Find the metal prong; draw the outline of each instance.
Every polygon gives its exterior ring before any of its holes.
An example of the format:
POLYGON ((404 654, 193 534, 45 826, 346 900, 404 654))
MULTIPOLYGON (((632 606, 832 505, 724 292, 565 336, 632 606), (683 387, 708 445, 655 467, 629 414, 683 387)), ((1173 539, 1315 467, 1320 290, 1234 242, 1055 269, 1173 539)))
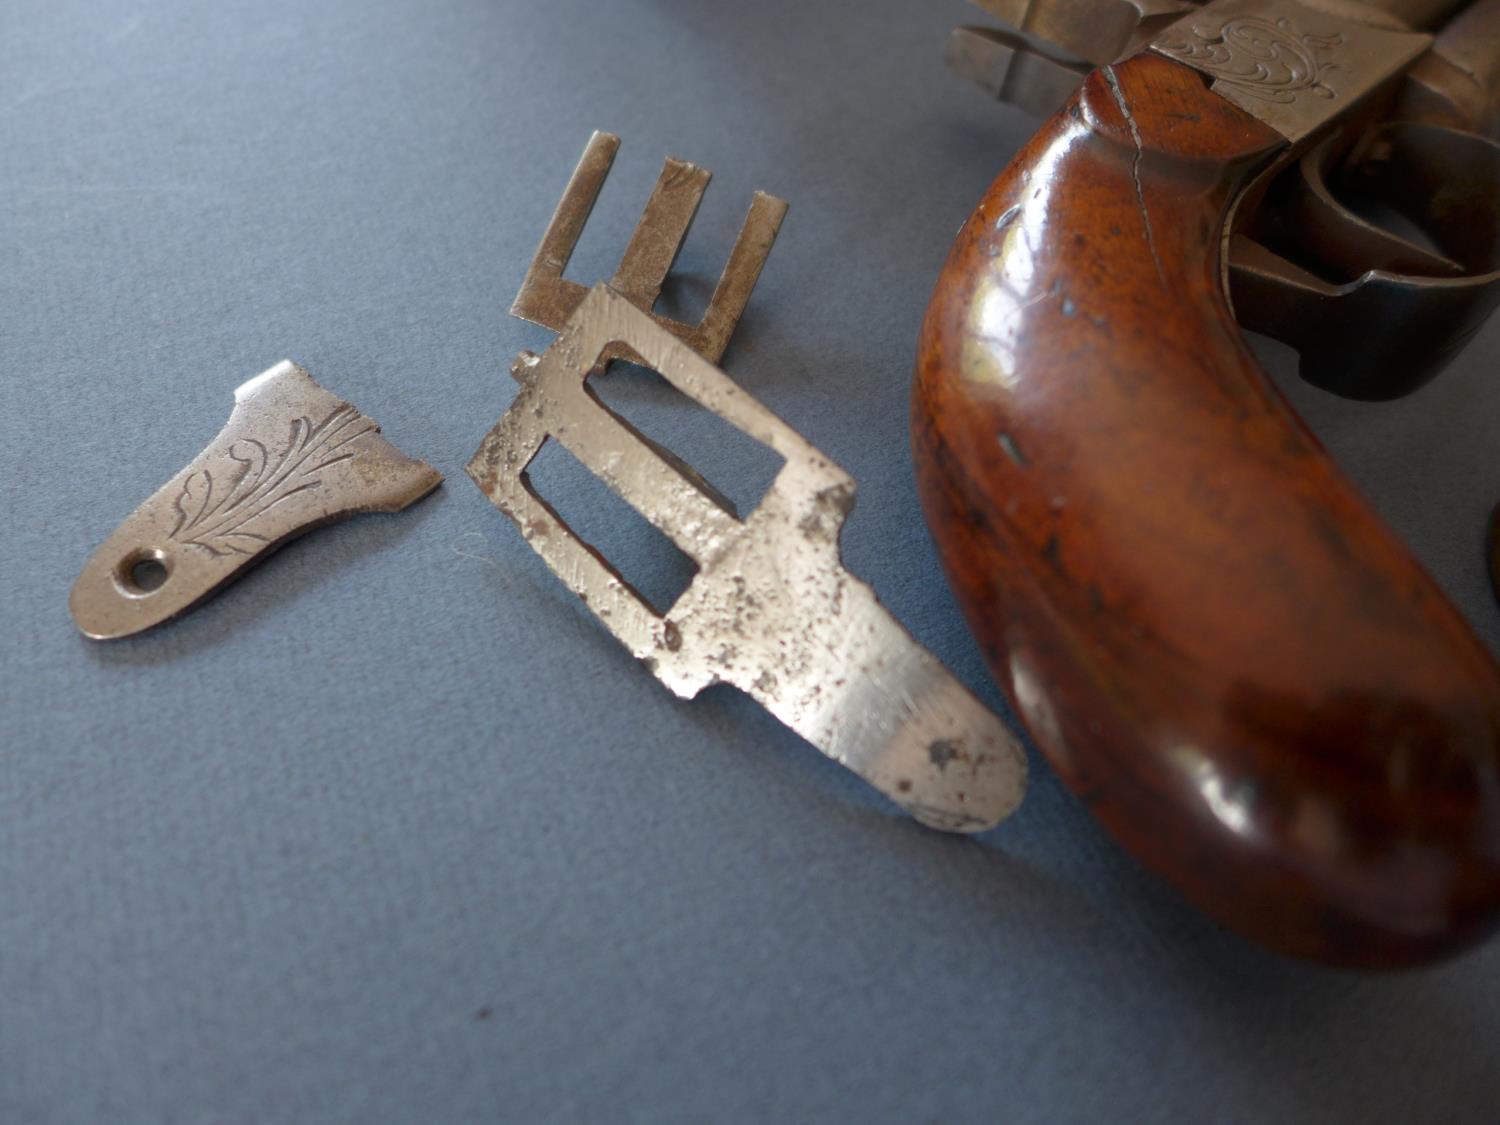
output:
POLYGON ((721 357, 744 310, 774 243, 788 208, 787 201, 757 190, 729 258, 698 328, 694 349, 715 364, 721 357))
MULTIPOLYGON (((699 325, 686 324, 652 312, 665 279, 683 243, 711 177, 710 171, 684 161, 668 159, 612 281, 613 287, 656 322, 712 363, 720 359, 754 288, 788 207, 784 201, 757 191, 727 263, 699 325)), ((566 279, 562 275, 614 159, 620 140, 612 134, 594 133, 556 209, 510 310, 513 316, 559 331, 567 323, 589 289, 566 279)), ((637 358, 625 346, 611 346, 601 361, 637 358)))
POLYGON ((658 298, 667 274, 675 260, 687 235, 712 175, 707 169, 670 157, 666 162, 610 286, 645 311, 650 311, 658 298))
POLYGON ((617 135, 594 131, 561 197, 509 311, 511 315, 556 330, 567 316, 558 317, 559 302, 573 308, 582 297, 585 289, 564 280, 562 276, 611 168, 620 143, 617 135))

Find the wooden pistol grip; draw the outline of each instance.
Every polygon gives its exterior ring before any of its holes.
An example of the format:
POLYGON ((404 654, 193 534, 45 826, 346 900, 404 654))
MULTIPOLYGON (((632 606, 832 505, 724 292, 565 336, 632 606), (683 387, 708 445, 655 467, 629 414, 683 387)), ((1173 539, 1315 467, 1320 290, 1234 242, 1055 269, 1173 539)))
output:
POLYGON ((1227 215, 1239 189, 1283 144, 1276 134, 1206 88, 1196 72, 1150 53, 1097 72, 1001 175, 958 236, 923 324, 913 404, 913 436, 923 501, 949 579, 997 677, 1052 765, 1121 842, 1211 915, 1249 937, 1295 956, 1379 968, 1430 961, 1472 944, 1495 926, 1500 896, 1500 669, 1420 565, 1374 514, 1258 367, 1236 328, 1224 296, 1220 255, 1227 215))

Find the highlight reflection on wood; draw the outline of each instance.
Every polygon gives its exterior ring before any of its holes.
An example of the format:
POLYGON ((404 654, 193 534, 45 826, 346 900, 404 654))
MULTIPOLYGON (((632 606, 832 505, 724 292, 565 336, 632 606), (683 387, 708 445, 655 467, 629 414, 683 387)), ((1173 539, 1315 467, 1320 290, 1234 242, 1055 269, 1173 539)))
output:
POLYGON ((956 240, 923 326, 913 406, 913 432, 924 504, 950 580, 997 676, 1051 763, 1119 840, 1205 910, 1248 937, 1293 954, 1343 964, 1389 967, 1434 959, 1472 944, 1496 925, 1500 895, 1500 670, 1428 575, 1372 512, 1260 370, 1236 330, 1221 289, 1220 241, 1234 194, 1282 145, 1276 134, 1207 90, 1197 73, 1148 53, 1096 73, 997 180, 956 240))

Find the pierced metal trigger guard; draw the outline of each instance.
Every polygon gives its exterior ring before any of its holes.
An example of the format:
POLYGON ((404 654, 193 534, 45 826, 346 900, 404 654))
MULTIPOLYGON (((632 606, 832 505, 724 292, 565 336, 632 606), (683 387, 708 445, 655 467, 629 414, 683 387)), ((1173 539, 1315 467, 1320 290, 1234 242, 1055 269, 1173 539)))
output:
POLYGON ((518 526, 527 542, 612 633, 676 695, 689 699, 711 683, 729 683, 745 691, 787 725, 932 828, 969 833, 992 827, 1018 807, 1026 784, 1025 754, 1006 728, 884 609, 868 586, 842 569, 837 538, 854 501, 854 483, 846 473, 680 339, 620 294, 601 284, 588 293, 551 347, 540 358, 524 352, 512 370, 522 389, 468 464, 467 472, 492 503, 518 526), (740 519, 682 462, 648 441, 587 391, 586 380, 621 345, 703 407, 779 454, 785 462, 757 509, 740 519), (548 440, 556 440, 699 565, 698 574, 668 611, 658 614, 596 549, 577 535, 531 487, 526 468, 548 440))
POLYGON ((1236 318, 1246 327, 1287 342, 1301 351, 1301 377, 1331 392, 1355 399, 1386 400, 1409 394, 1443 370, 1500 303, 1500 144, 1470 133, 1426 122, 1393 120, 1355 137, 1331 136, 1317 143, 1273 185, 1246 235, 1231 241, 1229 277, 1236 318), (1401 215, 1430 238, 1436 250, 1372 222, 1344 201, 1344 197, 1376 204, 1401 215))
POLYGON ((317 527, 362 512, 397 512, 431 492, 443 479, 430 465, 407 456, 381 436, 378 424, 320 386, 300 365, 285 360, 235 389, 235 406, 225 427, 195 459, 135 510, 91 556, 71 589, 69 607, 78 628, 93 640, 131 636, 189 610, 286 542, 317 527))

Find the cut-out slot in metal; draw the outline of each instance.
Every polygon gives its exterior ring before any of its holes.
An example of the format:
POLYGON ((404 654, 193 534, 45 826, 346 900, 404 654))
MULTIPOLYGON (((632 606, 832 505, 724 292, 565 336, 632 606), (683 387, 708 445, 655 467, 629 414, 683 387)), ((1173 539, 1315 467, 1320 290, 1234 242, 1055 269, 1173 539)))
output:
POLYGON ((854 501, 854 483, 846 473, 677 337, 603 284, 588 293, 545 355, 522 354, 512 369, 521 391, 468 464, 468 473, 489 499, 519 527, 526 540, 611 632, 675 694, 689 699, 711 683, 729 683, 748 693, 790 727, 929 825, 949 831, 977 831, 993 826, 1015 809, 1025 788, 1025 755, 1002 725, 880 606, 871 589, 841 567, 837 537, 854 501), (676 457, 642 437, 589 394, 585 382, 611 349, 623 346, 694 401, 781 456, 784 463, 758 507, 738 518, 676 457), (612 566, 528 487, 524 472, 547 440, 556 440, 699 565, 699 573, 671 607, 658 615, 612 566))
POLYGON ((588 547, 658 617, 669 611, 697 573, 697 564, 631 506, 612 491, 558 441, 546 440, 520 477, 523 485, 552 515, 562 527, 588 547))
POLYGON ((606 379, 589 379, 584 388, 622 423, 649 442, 663 456, 674 460, 731 513, 750 511, 761 500, 785 461, 771 448, 751 438, 713 412, 702 408, 653 370, 635 365, 621 365, 606 379))

